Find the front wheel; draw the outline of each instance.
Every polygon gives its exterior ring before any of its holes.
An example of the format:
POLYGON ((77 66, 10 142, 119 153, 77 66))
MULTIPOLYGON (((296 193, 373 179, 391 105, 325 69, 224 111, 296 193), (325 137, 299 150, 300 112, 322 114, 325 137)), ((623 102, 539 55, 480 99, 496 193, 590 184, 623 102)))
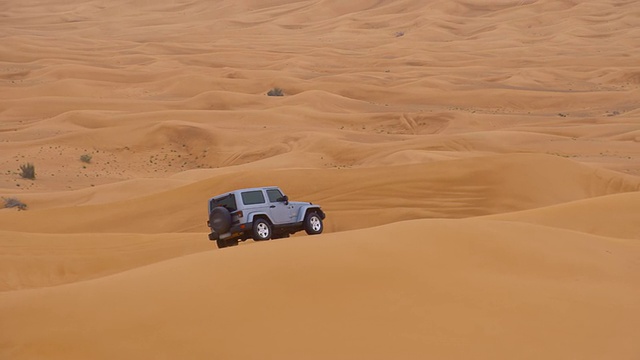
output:
POLYGON ((269 240, 272 235, 272 230, 271 226, 269 222, 261 218, 255 220, 253 226, 253 239, 256 241, 262 241, 269 240))
POLYGON ((309 235, 314 235, 321 234, 323 230, 323 224, 322 219, 317 213, 313 212, 308 214, 305 218, 304 225, 305 232, 309 235))

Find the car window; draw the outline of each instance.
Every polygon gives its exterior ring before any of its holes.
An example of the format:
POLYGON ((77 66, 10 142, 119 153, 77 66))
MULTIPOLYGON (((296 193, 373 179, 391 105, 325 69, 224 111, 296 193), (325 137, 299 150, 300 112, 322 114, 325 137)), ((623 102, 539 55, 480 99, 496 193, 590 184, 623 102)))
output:
POLYGON ((267 192, 268 197, 270 202, 276 202, 283 196, 279 189, 268 189, 267 192))
POLYGON ((244 205, 262 204, 265 203, 265 199, 262 191, 260 190, 256 190, 258 191, 254 191, 242 192, 241 194, 244 205))
POLYGON ((227 208, 230 212, 233 212, 237 210, 235 198, 235 195, 231 194, 229 194, 229 195, 215 199, 210 200, 210 213, 215 207, 220 206, 227 208))

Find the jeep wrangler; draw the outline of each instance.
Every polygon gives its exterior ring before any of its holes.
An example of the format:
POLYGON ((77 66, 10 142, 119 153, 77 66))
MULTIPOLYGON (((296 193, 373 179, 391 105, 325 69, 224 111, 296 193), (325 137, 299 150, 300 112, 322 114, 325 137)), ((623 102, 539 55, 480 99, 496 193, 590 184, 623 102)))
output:
POLYGON ((236 190, 210 198, 208 207, 209 217, 207 224, 211 230, 208 239, 216 241, 218 248, 238 245, 239 241, 245 241, 250 238, 256 241, 262 241, 288 237, 296 232, 304 230, 308 235, 314 235, 322 233, 325 214, 318 205, 306 202, 294 202, 289 200, 278 187, 263 187, 236 190))

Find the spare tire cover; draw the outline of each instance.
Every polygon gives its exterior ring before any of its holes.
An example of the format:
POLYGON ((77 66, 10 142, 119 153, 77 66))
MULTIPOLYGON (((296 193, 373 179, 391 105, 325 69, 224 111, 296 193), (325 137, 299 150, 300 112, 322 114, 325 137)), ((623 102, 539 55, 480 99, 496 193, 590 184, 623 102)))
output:
POLYGON ((226 208, 222 207, 215 207, 211 212, 209 219, 210 224, 211 228, 219 234, 223 234, 229 231, 231 224, 231 214, 226 208))

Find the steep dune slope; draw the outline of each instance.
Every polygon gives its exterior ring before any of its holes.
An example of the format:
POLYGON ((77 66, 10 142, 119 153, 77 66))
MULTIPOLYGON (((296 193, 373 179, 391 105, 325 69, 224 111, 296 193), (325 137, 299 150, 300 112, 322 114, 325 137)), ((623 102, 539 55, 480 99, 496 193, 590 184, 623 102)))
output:
POLYGON ((638 244, 526 224, 491 221, 457 220, 420 220, 349 232, 263 243, 187 256, 99 279, 51 288, 0 293, 1 332, 6 343, 3 352, 14 359, 44 357, 51 359, 134 357, 221 357, 234 359, 269 358, 367 358, 376 359, 425 357, 494 359, 498 358, 559 359, 570 357, 631 359, 638 355, 637 342, 640 305, 638 244))

